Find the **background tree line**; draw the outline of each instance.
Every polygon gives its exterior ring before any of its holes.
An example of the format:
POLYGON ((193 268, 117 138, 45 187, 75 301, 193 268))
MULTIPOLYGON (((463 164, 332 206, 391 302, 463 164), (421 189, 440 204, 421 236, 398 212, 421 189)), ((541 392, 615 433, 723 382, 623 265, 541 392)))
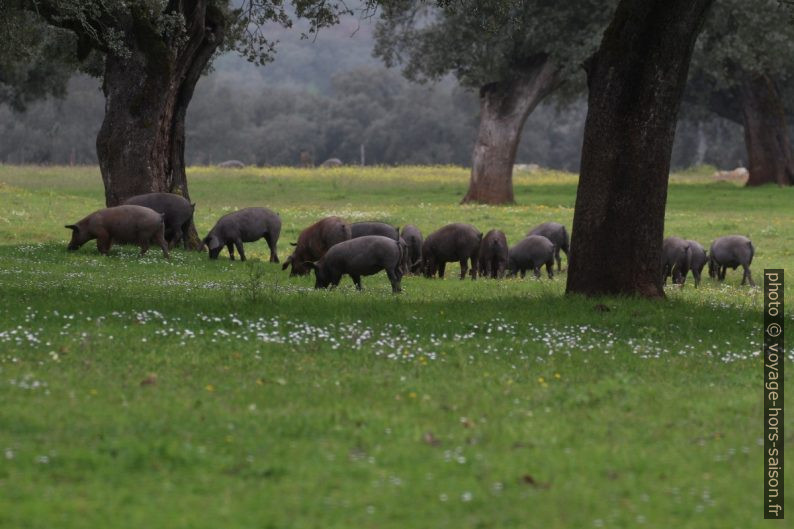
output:
MULTIPOLYGON (((407 81, 396 68, 386 69, 380 59, 372 56, 374 22, 346 19, 338 26, 323 29, 315 40, 301 40, 294 32, 273 28, 275 40, 280 40, 274 62, 257 69, 230 52, 219 58, 213 71, 197 85, 187 116, 185 159, 187 164, 213 164, 233 158, 255 165, 298 165, 301 151, 308 151, 317 163, 334 156, 348 163, 359 163, 361 143, 365 144, 367 164, 451 164, 470 166, 478 125, 478 89, 459 85, 451 75, 423 84, 407 81)), ((27 103, 25 110, 15 110, 10 103, 0 104, 0 163, 97 164, 96 138, 104 113, 104 100, 99 81, 85 74, 74 74, 63 93, 27 103)), ((542 101, 525 121, 515 161, 570 171, 579 170, 586 103, 580 94, 563 101, 542 101)), ((679 169, 706 162, 727 169, 747 162, 741 125, 712 113, 701 112, 679 121, 671 166, 679 169)))

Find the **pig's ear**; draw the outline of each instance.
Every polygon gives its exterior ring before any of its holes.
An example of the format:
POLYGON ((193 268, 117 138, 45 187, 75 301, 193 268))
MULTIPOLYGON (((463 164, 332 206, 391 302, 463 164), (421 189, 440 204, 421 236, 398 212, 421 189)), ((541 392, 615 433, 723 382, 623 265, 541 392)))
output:
POLYGON ((77 230, 79 228, 75 225, 74 224, 70 225, 66 225, 64 226, 65 228, 73 230, 77 230))
POLYGON ((190 204, 192 210, 195 211, 196 203, 191 203, 193 204, 190 204))
POLYGON ((297 242, 290 242, 289 244, 292 246, 297 246, 297 242))
POLYGON ((285 261, 282 266, 282 270, 285 270, 292 264, 293 260, 293 256, 289 256, 285 261))
POLYGON ((313 269, 317 270, 317 266, 316 262, 306 261, 303 262, 304 266, 307 266, 305 267, 313 269))

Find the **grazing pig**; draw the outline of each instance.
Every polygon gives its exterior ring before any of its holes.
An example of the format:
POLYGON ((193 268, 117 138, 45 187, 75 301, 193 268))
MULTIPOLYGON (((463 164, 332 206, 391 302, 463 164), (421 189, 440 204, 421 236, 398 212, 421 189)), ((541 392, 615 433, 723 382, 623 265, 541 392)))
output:
POLYGON ((468 267, 467 262, 471 260, 471 278, 476 280, 477 272, 477 259, 482 233, 472 225, 461 223, 454 223, 447 225, 428 235, 423 244, 421 253, 425 277, 430 278, 438 272, 440 278, 444 278, 445 264, 449 262, 459 261, 461 269, 460 280, 464 280, 468 267))
POLYGON ((218 167, 222 168, 241 169, 245 167, 244 163, 238 160, 228 160, 218 164, 218 167))
POLYGON ((164 226, 163 215, 149 208, 135 205, 123 205, 99 210, 89 215, 76 223, 64 226, 72 231, 71 241, 67 247, 70 251, 76 250, 90 240, 97 239, 97 247, 100 254, 108 255, 112 242, 137 244, 141 249, 141 255, 145 254, 152 242, 161 246, 164 257, 169 258, 168 246, 164 237, 164 226))
POLYGON ((231 260, 234 260, 234 248, 236 247, 242 261, 246 260, 243 246, 243 242, 254 242, 264 237, 270 250, 270 262, 278 263, 277 244, 281 229, 281 220, 278 214, 267 208, 253 207, 239 210, 221 217, 203 240, 209 251, 209 259, 217 259, 222 248, 226 246, 231 260))
POLYGON ((399 230, 393 226, 386 223, 373 221, 369 221, 365 222, 356 222, 351 225, 351 238, 356 238, 371 235, 378 235, 388 237, 396 241, 399 239, 399 230))
POLYGON ((689 244, 689 258, 688 267, 691 271, 695 282, 695 287, 699 286, 701 279, 701 274, 704 267, 707 262, 707 256, 704 248, 697 241, 691 240, 686 240, 689 244))
POLYGON ((340 159, 336 158, 332 158, 325 160, 321 165, 322 168, 333 168, 340 167, 344 164, 343 163, 340 159))
POLYGON ((718 238, 712 244, 709 253, 708 269, 710 278, 715 278, 721 281, 725 279, 726 271, 728 267, 735 270, 738 266, 742 266, 744 271, 743 277, 741 285, 744 285, 748 280, 751 286, 756 286, 751 276, 750 266, 754 255, 754 247, 751 241, 746 237, 738 235, 731 235, 718 238))
POLYGON ((171 248, 183 240, 183 246, 187 250, 187 241, 186 237, 193 217, 195 206, 183 197, 172 193, 149 193, 131 197, 123 204, 144 206, 164 215, 164 222, 165 238, 171 248))
POLYGON ((283 271, 291 265, 290 277, 297 275, 307 275, 312 270, 305 263, 309 261, 317 261, 335 244, 352 239, 350 224, 338 217, 333 216, 324 218, 303 230, 300 234, 297 243, 290 243, 296 248, 282 266, 283 271))
POLYGON ((555 244, 551 242, 548 238, 538 235, 529 235, 510 249, 508 255, 508 275, 513 276, 519 273, 522 278, 525 277, 526 270, 533 269, 535 277, 539 279, 541 275, 541 267, 545 264, 549 279, 553 278, 554 256, 555 244))
POLYGON ((479 272, 481 277, 502 278, 504 277, 508 259, 508 245, 506 235, 501 230, 492 229, 482 239, 479 250, 479 272))
POLYGON ((561 271, 561 265, 560 250, 562 250, 568 259, 569 253, 569 237, 566 228, 561 224, 554 222, 547 222, 537 226, 529 231, 526 235, 538 235, 543 236, 550 240, 555 246, 555 257, 558 271, 561 271))
POLYGON ((350 275, 358 290, 362 290, 361 277, 372 275, 380 271, 385 270, 391 284, 393 293, 401 292, 400 282, 403 274, 400 266, 405 247, 391 238, 377 235, 370 235, 347 240, 334 245, 317 262, 305 262, 307 267, 314 269, 316 278, 315 288, 326 288, 330 285, 336 287, 344 274, 350 275))
POLYGON ((666 283, 667 278, 671 276, 674 284, 683 284, 689 269, 690 253, 690 247, 689 242, 678 237, 668 237, 664 239, 662 249, 662 269, 663 283, 666 283))
POLYGON ((416 226, 408 224, 402 228, 401 235, 405 242, 407 247, 406 256, 405 260, 407 264, 405 273, 419 274, 421 267, 421 251, 423 243, 423 238, 421 232, 416 226))

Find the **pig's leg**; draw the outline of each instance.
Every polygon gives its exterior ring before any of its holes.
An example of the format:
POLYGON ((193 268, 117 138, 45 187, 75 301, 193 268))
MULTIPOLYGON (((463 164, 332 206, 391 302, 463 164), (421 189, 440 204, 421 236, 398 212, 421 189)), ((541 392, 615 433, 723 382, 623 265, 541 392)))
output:
MULTIPOLYGON (((163 254, 166 259, 170 259, 169 250, 169 245, 164 237, 162 232, 157 232, 154 238, 155 240, 161 248, 163 252, 163 254)), ((147 247, 148 249, 148 242, 147 247)))
POLYGON ((558 272, 561 271, 560 247, 555 245, 555 252, 554 257, 556 261, 557 267, 558 272))
POLYGON ((270 257, 269 261, 275 263, 279 263, 279 259, 277 255, 277 249, 275 244, 270 233, 265 233, 264 237, 268 245, 270 252, 270 257))
POLYGON ((701 272, 693 268, 693 271, 692 269, 695 285, 696 289, 699 286, 701 278, 701 272))
POLYGON ((446 262, 441 262, 438 267, 439 276, 442 280, 444 277, 444 275, 446 262))
POLYGON ((101 235, 97 237, 97 248, 100 254, 108 255, 111 247, 112 243, 110 236, 106 235, 101 235))
POLYGON ((150 244, 149 240, 143 240, 139 241, 140 250, 141 250, 139 255, 142 256, 148 251, 150 244))
POLYGON ((540 279, 541 275, 541 265, 537 265, 539 266, 533 266, 533 272, 536 278, 536 279, 540 279))
MULTIPOLYGON (((176 248, 179 243, 185 241, 186 242, 183 236, 183 231, 181 227, 176 227, 171 237, 166 239, 169 249, 176 248)), ((187 244, 182 244, 185 246, 187 244)))
POLYGON ((363 289, 361 283, 361 277, 362 276, 358 275, 351 274, 351 277, 353 281, 356 286, 356 289, 360 291, 363 289))
POLYGON ((554 260, 551 260, 546 263, 546 268, 549 279, 553 279, 553 276, 554 260))
POLYGON ((407 273, 407 269, 404 267, 404 263, 399 262, 395 265, 394 269, 394 273, 397 278, 399 282, 406 273, 407 273))
POLYGON ((226 245, 230 258, 231 261, 235 260, 234 253, 234 246, 233 242, 228 242, 226 245))
POLYGON ((468 260, 469 259, 465 258, 460 261, 460 278, 461 280, 465 279, 466 273, 468 269, 468 265, 467 264, 468 260))
POLYGON ((744 285, 746 280, 749 281, 749 284, 754 287, 756 286, 751 276, 751 272, 749 267, 750 266, 742 264, 744 270, 743 279, 741 284, 744 285))
MULTIPOLYGON (((185 250, 189 249, 188 244, 188 240, 187 235, 190 231, 191 220, 189 220, 184 224, 182 225, 181 230, 181 236, 183 247, 185 250)), ((200 249, 201 249, 202 244, 200 241, 200 249)))
POLYGON ((478 256, 474 255, 470 257, 471 265, 470 273, 471 277, 472 280, 476 280, 478 273, 477 275, 478 270, 477 257, 478 256))
POLYGON ((246 259, 244 251, 243 244, 241 239, 235 239, 234 244, 236 246, 238 254, 240 255, 240 259, 241 261, 245 261, 246 259))
POLYGON ((397 293, 401 292, 400 276, 396 269, 392 270, 386 269, 386 272, 392 287, 393 293, 397 293))
POLYGON ((723 266, 722 266, 720 270, 720 281, 724 281, 725 279, 726 274, 727 270, 727 265, 723 266))

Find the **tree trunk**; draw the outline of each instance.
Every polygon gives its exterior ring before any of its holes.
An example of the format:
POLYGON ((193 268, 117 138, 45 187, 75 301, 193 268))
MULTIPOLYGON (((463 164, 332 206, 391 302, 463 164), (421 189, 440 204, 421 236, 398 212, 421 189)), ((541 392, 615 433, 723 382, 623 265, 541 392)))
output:
POLYGON ((482 87, 480 91, 480 122, 477 140, 473 152, 473 161, 469 189, 462 201, 464 203, 473 202, 487 204, 505 204, 514 202, 512 174, 516 153, 524 124, 528 116, 540 101, 558 86, 559 80, 556 67, 548 57, 544 55, 536 58, 523 71, 521 76, 517 79, 492 83, 482 87))
POLYGON ((746 185, 755 186, 770 183, 776 183, 781 186, 794 185, 794 162, 788 134, 784 108, 777 89, 772 79, 768 75, 745 72, 740 89, 746 148, 748 153, 748 167, 750 175, 746 185))
POLYGON ((669 168, 678 111, 683 93, 694 43, 713 0, 622 0, 604 36, 599 49, 586 63, 589 92, 580 177, 575 207, 567 288, 567 292, 589 295, 637 295, 647 297, 663 297, 661 254, 669 168))
MULTIPOLYGON (((185 115, 196 84, 214 52, 223 40, 225 25, 223 14, 205 0, 182 2, 172 1, 165 10, 180 9, 186 21, 186 33, 183 40, 170 42, 144 21, 130 17, 127 46, 132 52, 130 57, 107 54, 103 86, 106 99, 105 117, 97 138, 97 151, 104 185, 107 206, 118 205, 131 196, 153 192, 173 192, 189 199, 184 160, 185 130, 185 115)), ((190 247, 199 248, 200 242, 195 227, 191 226, 188 239, 190 247)))

